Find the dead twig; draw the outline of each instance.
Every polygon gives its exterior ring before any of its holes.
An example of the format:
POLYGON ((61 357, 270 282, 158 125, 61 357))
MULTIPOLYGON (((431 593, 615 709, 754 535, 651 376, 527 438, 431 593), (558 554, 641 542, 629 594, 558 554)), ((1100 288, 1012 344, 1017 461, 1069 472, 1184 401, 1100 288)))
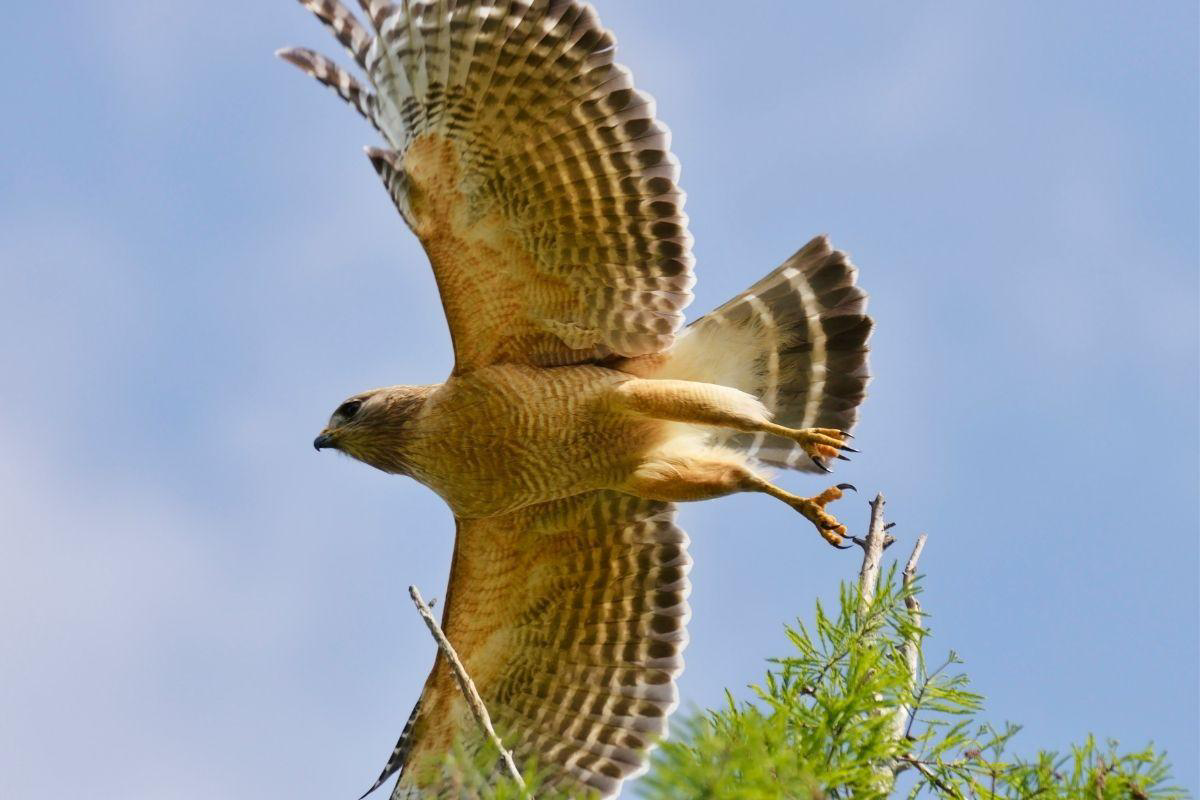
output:
MULTIPOLYGON (((902 649, 902 654, 907 669, 909 695, 915 691, 920 665, 922 626, 922 613, 920 604, 915 593, 915 582, 917 565, 928 536, 922 532, 918 537, 904 569, 902 578, 904 598, 912 626, 905 639, 902 649)), ((894 735, 898 740, 909 735, 916 709, 902 703, 898 706, 894 719, 894 735)))
POLYGON ((887 533, 883 515, 885 500, 880 492, 870 503, 871 514, 868 532, 864 540, 856 537, 852 540, 863 548, 864 554, 859 576, 859 604, 858 609, 860 622, 865 619, 875 596, 884 549, 895 540, 887 533))
MULTIPOLYGON (((859 596, 858 613, 860 626, 866 627, 876 595, 885 549, 896 540, 887 532, 889 526, 885 524, 883 510, 886 503, 882 494, 878 494, 870 504, 871 514, 867 535, 853 540, 864 550, 858 583, 859 596)), ((904 599, 912 626, 905 638, 900 652, 907 670, 909 694, 913 693, 917 685, 920 666, 922 629, 921 608, 914 592, 917 566, 927 539, 926 534, 920 534, 902 573, 904 599)), ((917 768, 929 780, 940 788, 947 789, 928 767, 911 758, 901 757, 889 766, 879 766, 879 789, 890 791, 897 773, 910 766, 917 768)), ((908 737, 915 710, 902 701, 893 712, 893 735, 898 744, 908 737)), ((874 631, 864 630, 869 638, 874 635, 874 631)), ((959 796, 950 789, 952 796, 959 796)))
MULTIPOLYGON (((872 642, 878 634, 879 618, 872 619, 872 606, 875 600, 883 558, 883 552, 895 539, 888 534, 883 514, 885 503, 884 496, 880 493, 870 502, 871 514, 866 538, 853 537, 853 541, 863 549, 863 556, 858 583, 859 600, 857 609, 858 629, 865 642, 872 642)), ((876 788, 881 796, 888 795, 894 785, 895 775, 891 764, 876 764, 875 769, 877 780, 876 788)), ((871 713, 880 715, 887 712, 879 709, 871 713)))
POLYGON ((448 662, 474 718, 481 729, 499 751, 510 776, 524 792, 526 785, 516 765, 511 752, 505 748, 500 738, 496 733, 487 710, 474 684, 454 649, 430 611, 416 586, 409 586, 409 592, 415 605, 448 662))

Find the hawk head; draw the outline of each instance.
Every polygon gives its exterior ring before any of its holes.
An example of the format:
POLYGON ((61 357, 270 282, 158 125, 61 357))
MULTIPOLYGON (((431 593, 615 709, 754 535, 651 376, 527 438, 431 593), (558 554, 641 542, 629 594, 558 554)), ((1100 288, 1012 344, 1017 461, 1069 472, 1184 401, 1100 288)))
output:
POLYGON ((408 474, 404 449, 407 425, 420 408, 432 387, 395 386, 372 390, 354 395, 340 404, 331 416, 327 425, 312 443, 316 449, 335 449, 386 472, 408 474))

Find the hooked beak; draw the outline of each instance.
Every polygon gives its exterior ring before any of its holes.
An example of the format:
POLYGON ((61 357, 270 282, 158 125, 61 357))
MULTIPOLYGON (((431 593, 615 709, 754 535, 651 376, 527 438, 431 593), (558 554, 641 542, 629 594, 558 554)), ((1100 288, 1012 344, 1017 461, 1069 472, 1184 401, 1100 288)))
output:
POLYGON ((327 448, 336 448, 336 445, 331 435, 327 432, 323 432, 318 436, 317 436, 313 443, 314 448, 318 451, 327 448))

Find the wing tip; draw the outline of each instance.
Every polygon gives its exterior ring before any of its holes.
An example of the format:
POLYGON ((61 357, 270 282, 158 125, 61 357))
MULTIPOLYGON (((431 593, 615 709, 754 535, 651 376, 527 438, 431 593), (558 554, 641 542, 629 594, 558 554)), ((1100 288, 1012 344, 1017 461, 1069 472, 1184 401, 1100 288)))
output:
POLYGON ((383 164, 395 168, 399 167, 397 160, 399 155, 395 150, 368 145, 363 147, 363 152, 378 170, 383 164))
POLYGON ((307 52, 305 48, 290 46, 276 49, 273 54, 275 57, 301 67, 307 52))

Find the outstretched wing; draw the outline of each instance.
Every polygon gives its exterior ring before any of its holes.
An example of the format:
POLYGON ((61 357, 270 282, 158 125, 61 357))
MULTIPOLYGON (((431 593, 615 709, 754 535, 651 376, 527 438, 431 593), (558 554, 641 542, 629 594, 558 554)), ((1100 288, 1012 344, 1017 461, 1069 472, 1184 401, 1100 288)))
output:
MULTIPOLYGON (((575 796, 614 797, 624 780, 644 770, 651 745, 666 733, 667 717, 677 704, 675 679, 682 670, 688 615, 688 536, 673 523, 674 506, 609 491, 598 491, 489 519, 460 520, 442 625, 477 687, 496 728, 520 765, 536 762, 545 786, 575 796)), ((436 796, 450 779, 440 769, 456 741, 470 749, 482 740, 445 660, 439 655, 419 701, 375 789, 397 770, 401 772, 394 797, 424 791, 436 796)))
POLYGON ((391 148, 367 151, 403 217, 422 242, 433 265, 454 343, 457 373, 500 361, 550 366, 658 352, 672 345, 693 285, 691 242, 668 129, 656 119, 653 99, 634 89, 630 71, 614 63, 615 41, 590 6, 570 0, 415 0, 396 6, 377 0, 359 0, 374 28, 369 32, 336 0, 300 0, 332 29, 368 76, 373 92, 328 59, 306 50, 290 49, 279 53, 342 95, 383 133, 391 148))

